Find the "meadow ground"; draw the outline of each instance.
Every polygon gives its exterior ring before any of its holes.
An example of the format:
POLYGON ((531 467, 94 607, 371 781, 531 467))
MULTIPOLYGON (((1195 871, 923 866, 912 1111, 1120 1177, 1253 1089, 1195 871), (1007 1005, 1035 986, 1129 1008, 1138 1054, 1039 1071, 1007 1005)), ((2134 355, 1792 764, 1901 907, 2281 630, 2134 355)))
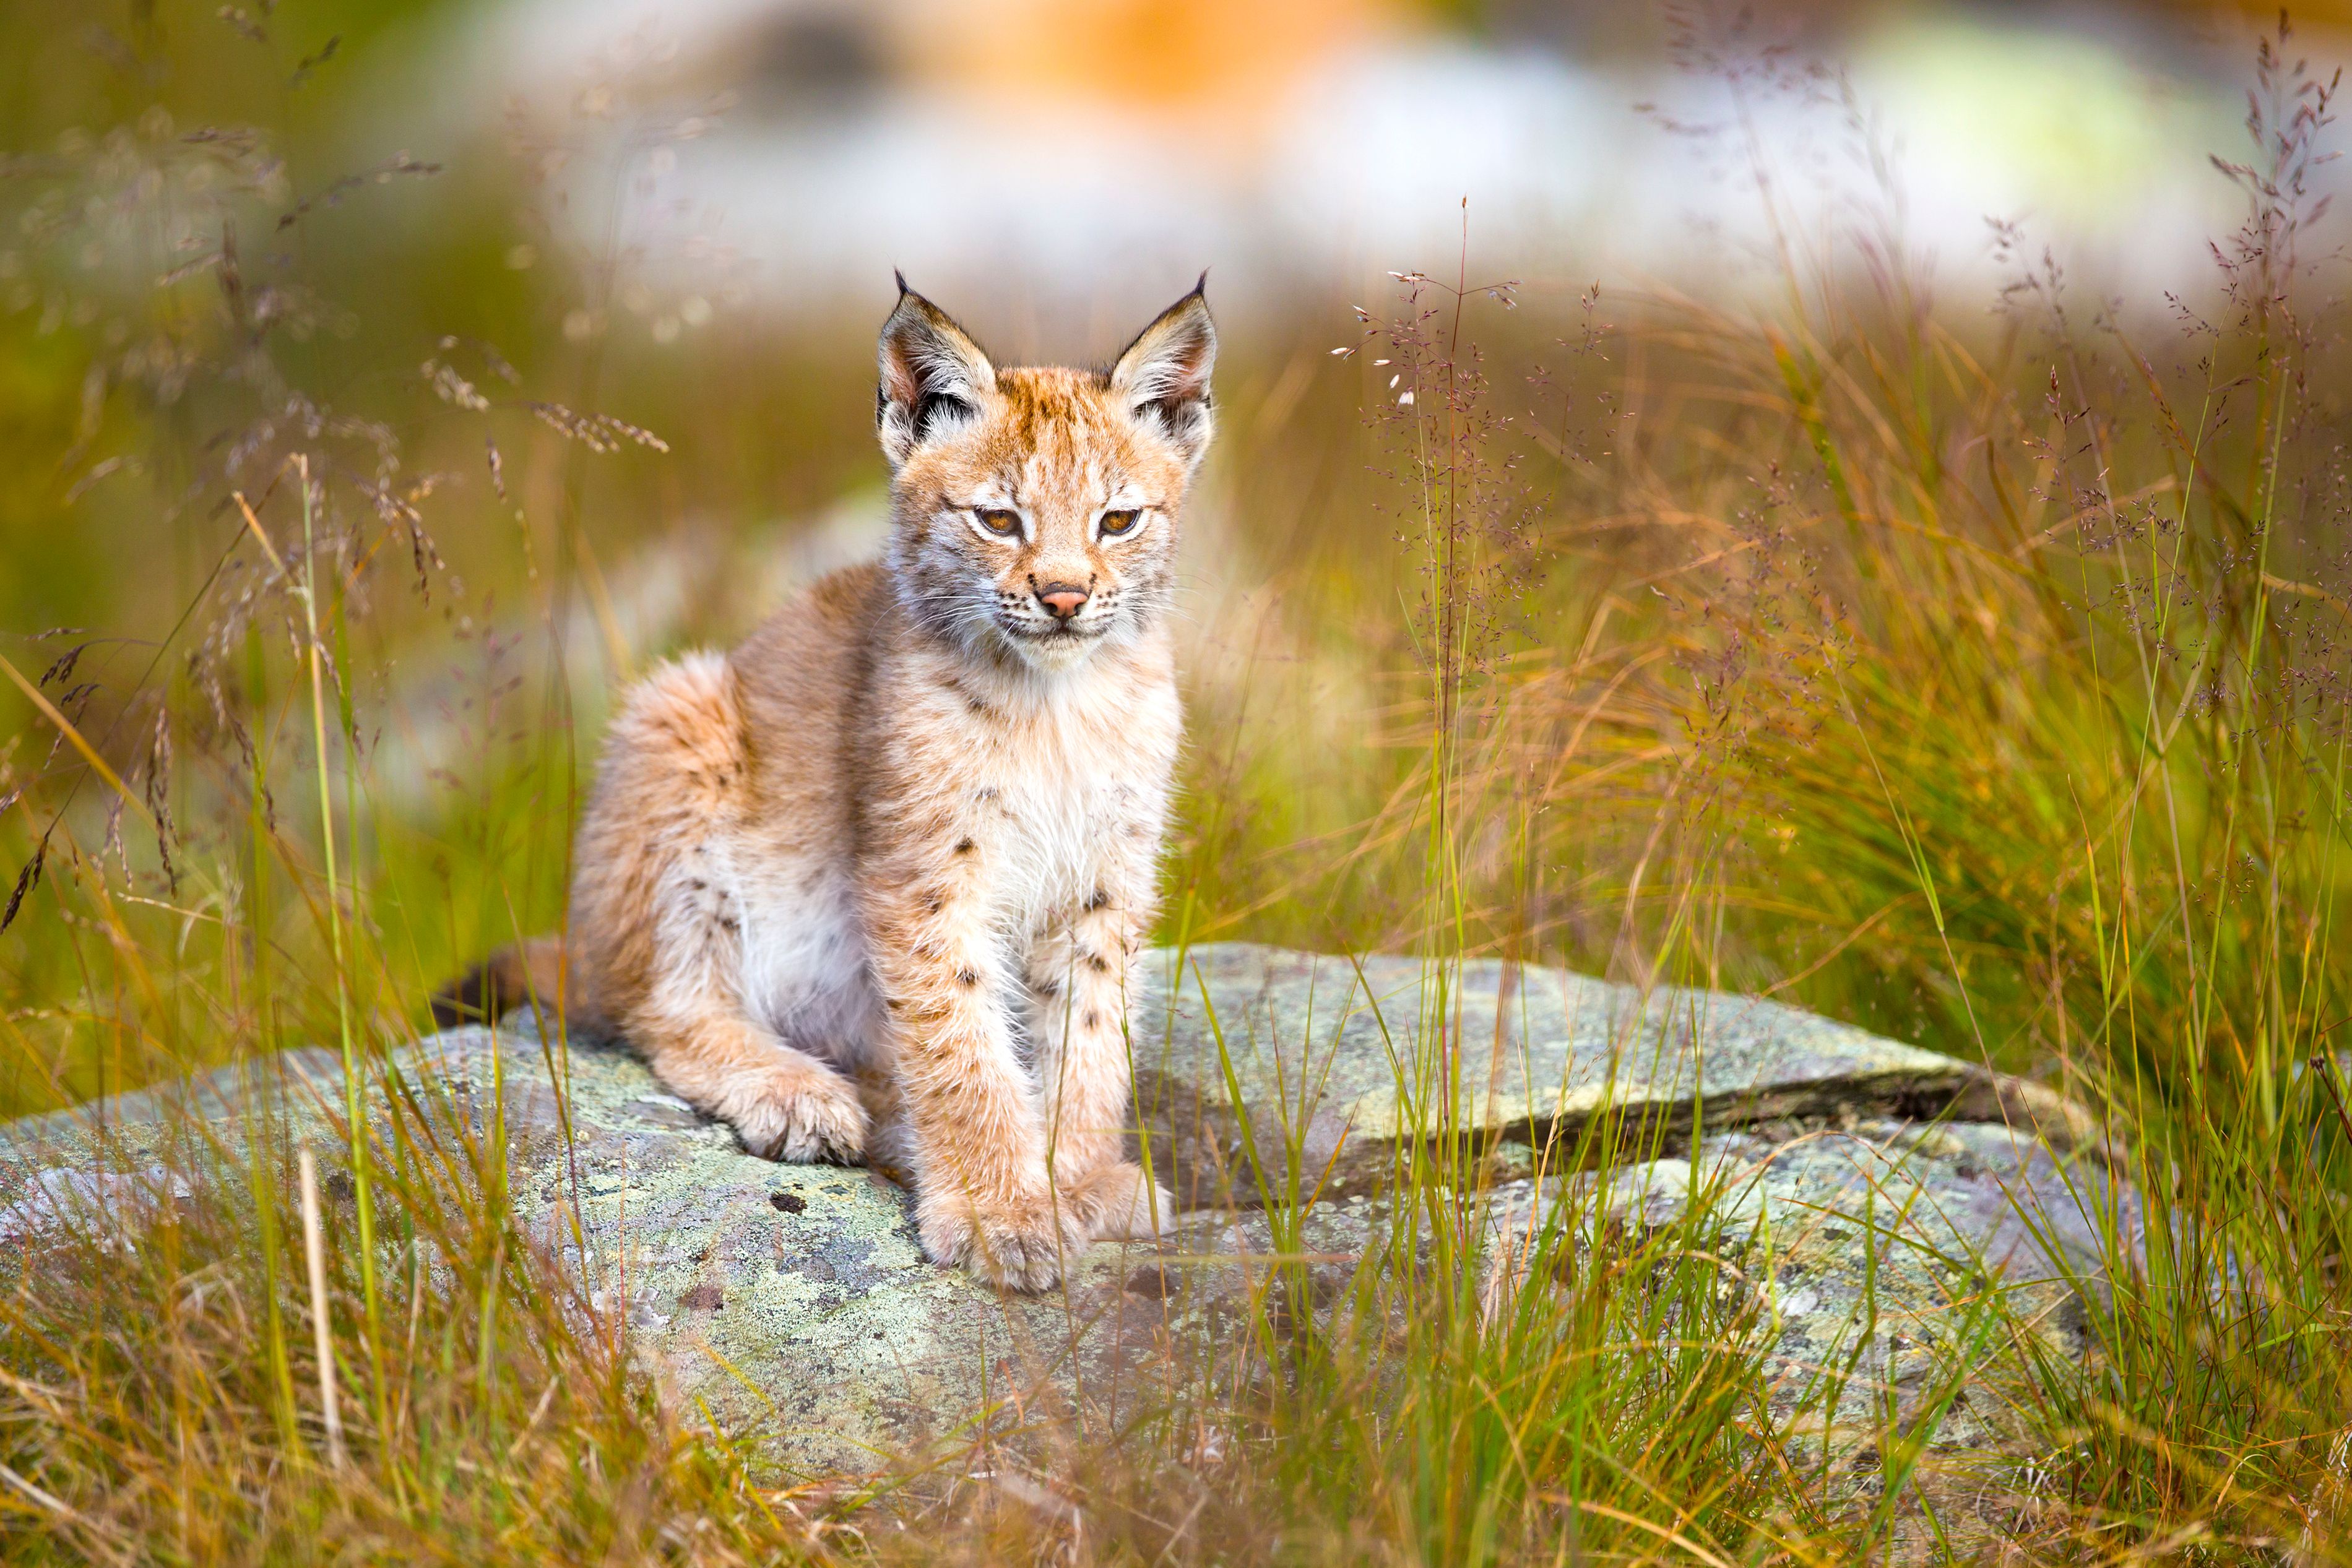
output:
MULTIPOLYGON (((1355 1328, 1303 1331, 1268 1293, 1263 1377, 1193 1396, 1045 1474, 1054 1508, 992 1490, 790 1477, 660 1404, 578 1281, 521 1241, 481 1170, 392 1149, 329 1219, 334 1354, 352 1406, 342 1464, 325 1453, 294 1173, 258 1163, 121 1249, 70 1248, 12 1270, 0 1301, 0 1551, 23 1561, 1849 1562, 1864 1558, 2318 1563, 2350 1559, 2352 1131, 2343 1091, 2352 622, 2339 230, 2306 189, 2333 103, 2287 44, 2257 62, 2250 142, 2222 153, 2246 214, 2195 299, 2112 302, 2076 287, 2027 235, 2002 234, 1998 298, 1938 298, 1891 204, 1832 235, 1788 234, 1726 303, 1489 283, 1466 254, 1228 354, 1222 433, 1188 540, 1188 751, 1162 936, 1516 959, 1767 994, 2062 1088, 2095 1111, 2148 1207, 2144 1246, 2114 1237, 2085 1359, 2053 1363, 1997 1315, 1979 1350, 2024 1374, 2000 1531, 1946 1531, 1913 1430, 1875 1433, 1876 1480, 1832 1473, 1802 1415, 1775 1416, 1754 1324, 1699 1255, 1707 1217, 1545 1270, 1502 1305, 1478 1301, 1475 1167, 1438 1145, 1399 1171, 1416 1243, 1370 1271, 1355 1328)), ((881 507, 864 338, 747 325, 670 350, 621 329, 612 259, 547 255, 525 270, 499 177, 391 162, 346 187, 308 146, 298 62, 190 27, 139 39, 146 65, 26 88, 0 255, 0 881, 16 874, 1 944, 0 1111, 30 1112, 287 1045, 324 1042, 362 1063, 421 1030, 429 986, 490 945, 558 920, 572 811, 612 685, 687 641, 733 637, 811 569, 870 545, 881 507)))

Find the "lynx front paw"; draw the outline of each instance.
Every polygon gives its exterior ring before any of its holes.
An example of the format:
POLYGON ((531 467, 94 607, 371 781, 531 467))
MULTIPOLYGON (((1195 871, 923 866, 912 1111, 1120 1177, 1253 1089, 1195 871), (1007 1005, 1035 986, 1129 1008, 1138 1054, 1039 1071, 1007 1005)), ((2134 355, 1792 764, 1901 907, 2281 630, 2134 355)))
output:
POLYGON ((1038 1195, 982 1204, 957 1194, 921 1199, 917 1218, 926 1251, 936 1262, 963 1267, 1001 1288, 1037 1292, 1052 1287, 1087 1242, 1087 1233, 1075 1213, 1049 1188, 1038 1195))
POLYGON ((854 1163, 864 1155, 868 1121, 853 1082, 824 1069, 797 1069, 782 1065, 732 1099, 726 1113, 747 1149, 764 1157, 799 1163, 830 1160, 854 1163))
POLYGON ((1172 1207, 1168 1192, 1148 1179, 1139 1166, 1126 1161, 1100 1166, 1072 1181, 1063 1188, 1064 1204, 1077 1217, 1087 1234, 1095 1239, 1150 1239, 1169 1228, 1172 1207))

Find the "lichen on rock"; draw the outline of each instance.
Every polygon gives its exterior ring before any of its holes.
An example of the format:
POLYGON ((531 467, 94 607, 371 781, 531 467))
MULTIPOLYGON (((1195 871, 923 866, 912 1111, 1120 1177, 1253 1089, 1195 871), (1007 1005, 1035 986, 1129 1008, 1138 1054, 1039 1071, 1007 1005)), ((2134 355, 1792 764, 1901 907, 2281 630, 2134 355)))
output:
MULTIPOLYGON (((1601 1210, 1652 1228, 1675 1223, 1694 1199, 1763 1301, 1790 1388, 1834 1359, 1855 1387, 1919 1385, 1970 1329, 1987 1291, 2055 1292, 2035 1318, 2062 1333, 2069 1279, 2096 1270, 2099 1216, 2135 1224, 2129 1195, 2099 1186, 2103 1167, 2028 1126, 2075 1126, 2050 1097, 1968 1066, 1779 1005, 1704 992, 1632 990, 1555 969, 1324 957, 1238 944, 1149 955, 1130 1009, 1142 1153, 1171 1178, 1185 1212, 1163 1243, 1097 1246, 1045 1296, 1010 1297, 923 1257, 906 1190, 866 1169, 771 1164, 662 1088, 638 1059, 614 1043, 543 1034, 530 1013, 435 1035, 383 1055, 363 1097, 379 1134, 389 1107, 504 1139, 509 1188, 523 1228, 627 1322, 638 1357, 682 1408, 697 1401, 730 1431, 760 1435, 778 1466, 812 1472, 867 1471, 1009 1426, 1116 1421, 1164 1394, 1171 1351, 1264 1281, 1271 1232, 1262 1204, 1322 1199, 1307 1215, 1319 1301, 1339 1299, 1381 1221, 1381 1185, 1403 1149, 1445 1135, 1519 1152, 1484 1202, 1495 1219, 1486 1268, 1501 1270, 1556 1216, 1563 1180, 1611 1184, 1601 1210), (1626 1161, 1607 1171, 1571 1171, 1555 1156, 1566 1148, 1626 1161)), ((310 1050, 11 1125, 0 1138, 0 1228, 14 1237, 171 1193, 196 1146, 342 1147, 345 1091, 337 1058, 310 1050)), ((1983 1437, 1962 1419, 1946 1435, 1956 1443, 1983 1437)))

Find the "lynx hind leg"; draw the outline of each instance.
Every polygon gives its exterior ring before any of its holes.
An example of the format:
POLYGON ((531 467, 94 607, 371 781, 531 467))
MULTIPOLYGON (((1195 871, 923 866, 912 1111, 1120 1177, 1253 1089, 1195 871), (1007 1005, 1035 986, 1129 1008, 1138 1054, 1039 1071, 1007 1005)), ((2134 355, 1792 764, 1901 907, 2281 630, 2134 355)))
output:
POLYGON ((665 1084, 699 1109, 730 1123, 752 1153, 788 1160, 856 1159, 863 1152, 867 1121, 853 1082, 756 1021, 744 1003, 742 908, 727 871, 727 852, 737 826, 756 806, 738 687, 725 660, 695 654, 659 670, 638 687, 614 725, 594 800, 583 827, 573 893, 573 938, 612 997, 624 1031, 665 1084))
POLYGON ((868 1168, 901 1186, 913 1186, 919 1153, 914 1128, 905 1113, 897 1080, 887 1061, 869 1059, 860 1063, 851 1073, 867 1119, 864 1160, 868 1168))
POLYGON ((1168 1232, 1172 1218, 1172 1202, 1167 1190, 1148 1178, 1139 1165, 1123 1161, 1096 1167, 1066 1186, 1063 1195, 1087 1235, 1094 1239, 1152 1239, 1168 1232))
POLYGON ((797 1163, 859 1161, 866 1152, 869 1120, 855 1082, 747 1019, 710 1016, 690 1020, 640 1020, 634 1033, 657 1077, 688 1102, 730 1124, 751 1154, 797 1163))

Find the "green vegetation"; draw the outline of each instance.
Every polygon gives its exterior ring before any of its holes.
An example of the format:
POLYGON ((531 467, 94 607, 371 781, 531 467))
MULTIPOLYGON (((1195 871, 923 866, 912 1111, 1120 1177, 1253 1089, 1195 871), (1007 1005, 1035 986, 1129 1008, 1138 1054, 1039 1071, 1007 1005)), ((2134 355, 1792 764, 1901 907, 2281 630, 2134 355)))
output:
MULTIPOLYGON (((2305 188, 2332 105, 2273 47, 2260 62, 2242 193, 2210 298, 2111 310, 2011 235, 1999 310, 1937 298, 1893 220, 1817 254, 1786 246, 1776 290, 1746 307, 1407 277, 1365 318, 1302 307, 1297 339, 1232 346, 1223 434, 1198 516, 1187 797, 1168 876, 1167 936, 1418 951, 1432 968, 1476 954, 1764 993, 2061 1087, 2095 1111, 2147 1207, 2143 1243, 2116 1233, 2084 1363, 2055 1360, 1989 1296, 1969 1348, 2020 1375, 2006 1534, 1963 1533, 1911 1430, 1868 1433, 1881 1479, 1862 1487, 1800 1419, 1770 1416, 1752 1311, 1720 1288, 1706 1216, 1582 1247, 1574 1211, 1508 1276, 1475 1256, 1485 1168, 1443 1137, 1399 1170, 1398 1242, 1320 1319, 1303 1267, 1274 1272, 1254 1334, 1261 1378, 1210 1386, 1083 1454, 1038 1439, 1053 1508, 924 1476, 796 1480, 656 1403, 608 1319, 507 1214, 496 1154, 412 1127, 324 1220, 348 1460, 327 1454, 295 1176, 270 1158, 213 1177, 130 1249, 87 1239, 15 1271, 0 1309, 0 1550, 26 1561, 1324 1562, 2349 1561, 2352 1127, 2341 1090, 2352 633, 2335 229, 2305 188)), ((731 638, 768 607, 774 560, 878 496, 862 335, 767 319, 657 345, 619 300, 621 266, 532 228, 497 153, 436 171, 338 134, 334 71, 392 20, 357 4, 336 27, 161 4, 89 46, 28 6, 15 11, 0 269, 0 881, 22 865, 1 943, 0 1109, 26 1113, 297 1044, 368 1058, 421 1028, 428 987, 487 946, 559 918, 569 823, 608 685, 685 640, 731 638)))

